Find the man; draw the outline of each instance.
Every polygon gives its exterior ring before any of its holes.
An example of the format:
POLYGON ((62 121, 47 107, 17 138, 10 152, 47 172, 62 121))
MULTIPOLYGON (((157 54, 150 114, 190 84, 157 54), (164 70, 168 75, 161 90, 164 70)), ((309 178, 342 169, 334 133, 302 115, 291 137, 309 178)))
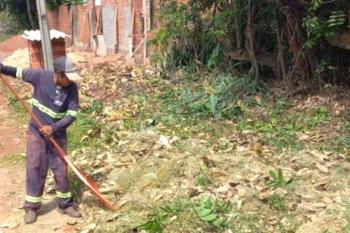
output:
POLYGON ((40 120, 44 126, 40 127, 31 119, 29 125, 26 158, 27 162, 26 173, 26 196, 24 206, 25 211, 24 222, 28 224, 34 223, 37 219, 37 211, 41 205, 41 198, 43 194, 48 168, 50 168, 54 174, 56 185, 56 193, 58 201, 58 211, 71 217, 81 217, 81 215, 74 205, 67 175, 67 165, 59 155, 57 150, 51 145, 47 139, 49 137, 53 137, 65 151, 67 148, 67 139, 66 130, 74 121, 76 117, 79 105, 78 88, 74 81, 77 81, 78 76, 73 62, 68 57, 59 57, 54 62, 54 72, 42 69, 24 69, 7 66, 0 63, 0 73, 6 75, 22 80, 29 83, 34 87, 32 103, 32 111, 40 120))

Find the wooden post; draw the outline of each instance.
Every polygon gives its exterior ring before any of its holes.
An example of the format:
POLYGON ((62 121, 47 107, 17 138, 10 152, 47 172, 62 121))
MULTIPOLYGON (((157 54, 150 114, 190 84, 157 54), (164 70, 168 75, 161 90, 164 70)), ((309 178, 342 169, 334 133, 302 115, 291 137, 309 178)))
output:
POLYGON ((73 46, 78 46, 79 42, 79 35, 78 20, 78 16, 77 1, 75 0, 73 0, 71 5, 72 17, 72 40, 73 46))
POLYGON ((42 52, 43 54, 44 64, 46 69, 53 70, 53 57, 52 46, 51 42, 47 16, 46 4, 45 0, 36 0, 38 13, 39 23, 41 35, 42 52))
POLYGON ((151 1, 149 0, 143 0, 143 6, 144 24, 144 49, 143 54, 144 62, 147 62, 148 58, 148 33, 151 29, 151 1))
POLYGON ((94 52, 96 49, 96 44, 94 38, 94 37, 96 34, 96 7, 95 0, 91 0, 92 2, 92 8, 88 13, 89 31, 89 35, 90 39, 89 43, 90 49, 92 49, 94 52))
POLYGON ((130 30, 129 33, 129 38, 128 51, 128 55, 131 59, 132 53, 133 55, 133 51, 134 35, 134 25, 135 11, 132 6, 131 22, 131 26, 129 30, 130 30))

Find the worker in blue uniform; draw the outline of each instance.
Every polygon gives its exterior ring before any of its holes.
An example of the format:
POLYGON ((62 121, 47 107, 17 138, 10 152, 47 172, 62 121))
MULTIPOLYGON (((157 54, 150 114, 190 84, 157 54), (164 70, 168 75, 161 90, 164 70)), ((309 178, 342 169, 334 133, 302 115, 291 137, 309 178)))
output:
POLYGON ((81 217, 81 214, 74 204, 67 174, 67 165, 64 160, 60 157, 57 150, 48 142, 48 137, 53 137, 66 152, 67 148, 67 135, 66 130, 74 121, 77 115, 79 104, 78 88, 76 82, 79 76, 76 72, 76 67, 68 57, 64 56, 54 60, 54 71, 42 69, 22 69, 4 65, 0 62, 0 73, 6 75, 22 80, 29 83, 33 86, 32 111, 39 119, 44 126, 39 127, 32 118, 29 124, 26 157, 26 196, 24 206, 25 211, 24 222, 27 224, 34 223, 37 219, 37 212, 40 207, 48 169, 50 168, 53 172, 56 184, 56 193, 58 201, 58 211, 72 217, 81 217))

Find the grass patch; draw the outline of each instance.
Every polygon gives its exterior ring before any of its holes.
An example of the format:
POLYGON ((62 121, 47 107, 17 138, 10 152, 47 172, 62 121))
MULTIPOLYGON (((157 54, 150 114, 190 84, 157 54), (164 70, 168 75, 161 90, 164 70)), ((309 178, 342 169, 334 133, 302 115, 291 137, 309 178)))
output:
POLYGON ((314 109, 310 109, 300 112, 294 112, 294 113, 287 109, 289 105, 283 100, 277 101, 277 103, 269 112, 269 118, 265 119, 260 119, 256 117, 242 119, 237 125, 237 129, 242 132, 245 131, 252 131, 259 134, 264 144, 272 146, 278 149, 286 148, 300 150, 304 146, 303 142, 299 140, 298 135, 303 132, 313 130, 320 126, 329 122, 330 118, 328 109, 324 107, 319 107, 314 109))
POLYGON ((186 198, 178 198, 169 203, 166 203, 155 209, 148 214, 147 218, 143 224, 137 228, 151 233, 166 232, 221 232, 232 227, 227 223, 227 215, 232 209, 231 203, 220 200, 215 200, 215 201, 208 197, 204 197, 197 201, 192 201, 186 198))
POLYGON ((263 233, 268 232, 266 228, 266 225, 262 219, 258 215, 258 214, 249 213, 245 213, 241 211, 240 211, 238 212, 237 213, 237 217, 233 220, 232 220, 234 225, 233 228, 233 232, 246 232, 263 233))
POLYGON ((8 91, 8 102, 9 106, 13 109, 13 111, 15 114, 16 120, 23 124, 27 123, 30 118, 29 114, 27 113, 20 103, 16 98, 17 97, 12 96, 12 95, 10 96, 8 91))
POLYGON ((212 183, 213 185, 213 182, 210 177, 206 174, 201 174, 196 178, 195 183, 197 185, 203 187, 207 187, 211 185, 212 183))
POLYGON ((75 200, 79 200, 81 198, 83 190, 84 190, 84 185, 80 179, 71 171, 69 171, 68 174, 69 181, 71 190, 73 197, 75 200))
POLYGON ((6 167, 16 165, 21 165, 25 164, 25 156, 22 154, 9 154, 11 155, 0 156, 0 167, 6 167))
POLYGON ((76 121, 68 128, 69 151, 73 151, 85 147, 96 148, 100 147, 101 142, 109 143, 108 139, 109 140, 112 133, 112 129, 103 121, 104 112, 103 114, 104 108, 103 103, 98 101, 94 100, 81 110, 77 117, 76 121))
POLYGON ((348 121, 346 121, 341 128, 341 130, 339 134, 334 138, 333 138, 322 144, 319 148, 322 150, 330 151, 334 151, 338 153, 343 153, 349 150, 350 148, 350 122, 348 121))

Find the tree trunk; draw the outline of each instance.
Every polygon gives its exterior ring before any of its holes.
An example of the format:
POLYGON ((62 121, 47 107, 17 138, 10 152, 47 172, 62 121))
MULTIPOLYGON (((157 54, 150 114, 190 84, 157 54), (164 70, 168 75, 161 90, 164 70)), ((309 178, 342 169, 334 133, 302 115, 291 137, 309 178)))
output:
POLYGON ((291 90, 291 85, 289 77, 287 74, 284 57, 282 42, 283 36, 280 31, 280 30, 279 26, 276 31, 277 44, 278 50, 278 63, 282 74, 282 78, 288 90, 291 90))
POLYGON ((239 7, 240 7, 236 0, 235 2, 234 0, 233 5, 233 9, 236 15, 234 18, 234 24, 236 39, 235 37, 236 43, 236 48, 239 49, 243 48, 245 46, 242 46, 242 40, 241 29, 239 21, 239 16, 238 14, 240 10, 239 7))
POLYGON ((250 74, 254 75, 255 77, 255 81, 258 81, 259 77, 259 66, 256 58, 255 49, 255 30, 253 24, 255 12, 255 7, 252 6, 252 0, 249 0, 248 7, 248 20, 246 30, 246 45, 245 45, 250 57, 252 68, 251 66, 250 74))
POLYGON ((35 24, 33 18, 31 10, 31 5, 30 0, 26 0, 26 2, 27 14, 31 29, 34 29, 35 28, 35 24))

